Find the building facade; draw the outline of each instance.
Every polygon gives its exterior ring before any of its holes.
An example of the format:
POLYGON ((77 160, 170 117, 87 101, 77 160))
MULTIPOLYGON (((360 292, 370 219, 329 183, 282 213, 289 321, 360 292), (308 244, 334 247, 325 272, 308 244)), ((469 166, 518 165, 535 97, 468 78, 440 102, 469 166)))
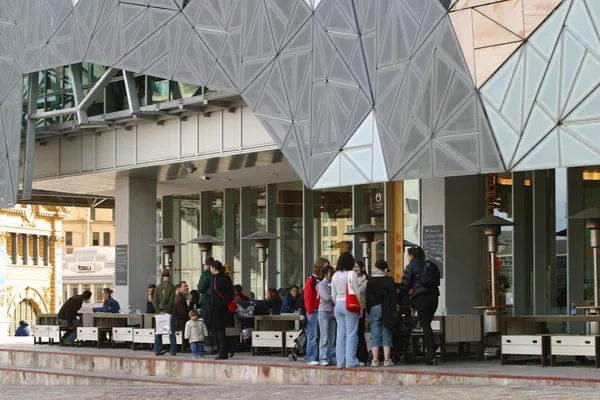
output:
POLYGON ((114 219, 114 209, 108 209, 96 207, 85 208, 77 207, 69 207, 69 214, 63 222, 66 254, 72 254, 75 249, 85 247, 114 247, 115 230, 114 219))
POLYGON ((65 207, 35 206, 26 205, 0 210, 0 337, 13 334, 20 320, 24 320, 33 326, 37 313, 56 313, 62 302, 62 255, 63 235, 62 222, 69 212, 65 207))
MULTIPOLYGON (((19 156, 23 155, 23 197, 33 190, 116 197, 115 242, 122 254, 114 268, 118 301, 141 308, 148 283, 156 281, 161 261, 151 243, 164 236, 187 242, 199 234, 211 234, 225 243, 214 248, 214 255, 233 267, 234 280, 261 298, 266 288, 302 283, 317 256, 335 259, 346 249, 361 259, 363 250, 357 240, 344 232, 366 222, 386 229, 371 246, 374 258, 387 258, 397 278, 405 264, 404 241, 421 245, 444 269, 439 313, 474 313, 474 306, 489 305, 489 271, 497 269, 504 302, 512 303, 515 315, 566 312, 563 297, 584 305, 594 288, 591 253, 585 250, 589 238, 583 222, 567 218, 599 203, 596 192, 600 154, 598 96, 600 92, 600 12, 596 0, 295 0, 284 2, 242 0, 62 1, 47 19, 48 1, 38 0, 0 13, 0 35, 8 45, 0 48, 4 77, 1 130, 8 144, 0 168, 6 175, 2 201, 12 205, 17 198, 19 156), (466 225, 491 214, 516 223, 502 232, 499 267, 489 268, 482 232, 466 225), (270 245, 265 277, 245 236, 264 229, 282 237, 270 245)), ((195 282, 200 275, 200 250, 188 244, 175 251, 175 279, 195 282)))
POLYGON ((62 288, 63 298, 66 299, 74 295, 82 293, 85 290, 90 290, 93 295, 90 302, 94 304, 100 304, 103 302, 102 297, 102 288, 109 288, 114 291, 115 290, 114 279, 115 266, 114 251, 114 247, 83 247, 75 249, 64 257, 63 265, 62 288))

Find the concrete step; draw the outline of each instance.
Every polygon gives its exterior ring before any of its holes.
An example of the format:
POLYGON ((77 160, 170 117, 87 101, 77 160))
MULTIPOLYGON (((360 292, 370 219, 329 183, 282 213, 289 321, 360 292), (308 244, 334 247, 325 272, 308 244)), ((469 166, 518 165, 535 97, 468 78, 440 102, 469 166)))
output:
POLYGON ((162 377, 143 377, 104 372, 74 371, 76 370, 57 370, 53 368, 27 367, 22 367, 6 366, 0 365, 0 385, 23 385, 46 386, 57 386, 61 385, 74 386, 129 386, 167 385, 176 386, 202 386, 207 385, 203 382, 198 380, 168 378, 162 377))

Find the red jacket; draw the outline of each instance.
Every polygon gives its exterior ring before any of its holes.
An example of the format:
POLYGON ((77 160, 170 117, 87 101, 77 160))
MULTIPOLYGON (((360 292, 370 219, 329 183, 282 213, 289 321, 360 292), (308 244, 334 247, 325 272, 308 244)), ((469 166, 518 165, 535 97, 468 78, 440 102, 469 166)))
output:
POLYGON ((316 310, 317 312, 320 302, 316 286, 320 280, 314 275, 309 276, 305 282, 303 298, 304 298, 304 304, 308 315, 312 315, 316 310))

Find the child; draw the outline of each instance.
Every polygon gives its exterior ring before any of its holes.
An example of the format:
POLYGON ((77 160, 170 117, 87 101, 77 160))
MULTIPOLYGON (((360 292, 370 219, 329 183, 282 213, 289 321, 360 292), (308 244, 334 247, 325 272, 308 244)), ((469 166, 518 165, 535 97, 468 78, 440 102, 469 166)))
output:
POLYGON ((204 358, 204 345, 205 337, 208 336, 208 332, 206 326, 196 310, 189 311, 190 320, 186 322, 185 329, 185 333, 184 337, 188 339, 190 343, 193 358, 204 358))

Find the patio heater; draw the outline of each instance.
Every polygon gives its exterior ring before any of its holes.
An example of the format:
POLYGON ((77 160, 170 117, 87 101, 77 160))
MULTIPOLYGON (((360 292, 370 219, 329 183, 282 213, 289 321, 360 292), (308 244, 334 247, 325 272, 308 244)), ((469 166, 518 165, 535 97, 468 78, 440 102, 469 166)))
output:
POLYGON ((371 246, 377 233, 387 233, 387 230, 370 224, 363 224, 343 234, 348 235, 357 236, 359 241, 362 245, 363 249, 363 260, 370 276, 372 271, 371 264, 371 246))
POLYGON ((468 225, 470 227, 483 227, 485 236, 487 240, 487 252, 489 253, 491 266, 490 270, 491 288, 491 304, 474 308, 484 310, 484 329, 486 333, 499 333, 499 317, 501 310, 509 306, 500 306, 497 304, 498 298, 498 289, 496 279, 496 255, 498 251, 498 238, 501 233, 502 226, 510 226, 515 225, 511 222, 498 216, 488 216, 468 225))
MULTIPOLYGON (((599 262, 598 258, 600 245, 600 209, 597 207, 591 207, 570 217, 570 219, 584 219, 588 230, 590 231, 590 243, 593 253, 593 265, 594 287, 594 306, 590 307, 577 307, 584 309, 587 315, 597 315, 600 308, 600 289, 599 262)), ((589 335, 597 335, 600 331, 600 324, 597 322, 587 322, 587 329, 589 335)))
POLYGON ((257 251, 257 259, 260 266, 261 273, 262 277, 262 281, 263 293, 266 289, 266 275, 265 264, 268 257, 268 248, 271 240, 278 240, 282 238, 267 231, 259 231, 245 237, 241 240, 253 240, 255 243, 255 247, 257 251))
POLYGON ((204 263, 208 257, 212 256, 212 250, 213 246, 218 245, 223 245, 223 242, 216 238, 212 236, 208 235, 201 235, 187 243, 192 244, 198 244, 201 254, 201 262, 204 263))
POLYGON ((175 252, 175 248, 178 247, 184 246, 185 244, 175 239, 171 238, 163 238, 149 246, 161 247, 162 251, 163 268, 168 269, 171 273, 171 277, 173 280, 173 270, 172 259, 175 252))

